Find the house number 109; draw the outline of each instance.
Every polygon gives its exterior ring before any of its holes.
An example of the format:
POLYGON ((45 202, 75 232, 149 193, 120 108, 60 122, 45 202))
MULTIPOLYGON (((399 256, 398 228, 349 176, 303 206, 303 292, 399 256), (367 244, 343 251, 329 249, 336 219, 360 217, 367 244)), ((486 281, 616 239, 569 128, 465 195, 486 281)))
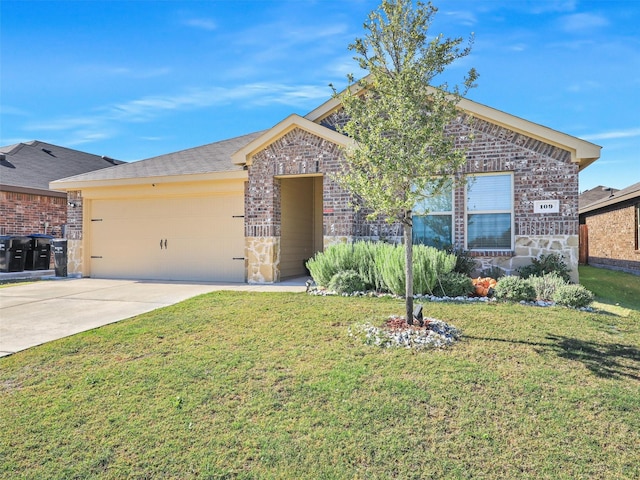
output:
POLYGON ((534 213, 559 213, 559 200, 547 200, 543 201, 533 201, 534 207, 534 213))

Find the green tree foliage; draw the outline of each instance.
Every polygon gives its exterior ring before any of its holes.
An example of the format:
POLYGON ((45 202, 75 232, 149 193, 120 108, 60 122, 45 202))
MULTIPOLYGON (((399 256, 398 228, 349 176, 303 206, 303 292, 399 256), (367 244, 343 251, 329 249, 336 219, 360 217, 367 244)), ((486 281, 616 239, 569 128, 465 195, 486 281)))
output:
POLYGON ((470 54, 471 42, 464 48, 462 38, 445 38, 441 35, 430 38, 429 30, 437 9, 431 4, 415 3, 411 0, 383 0, 378 9, 370 13, 364 25, 365 37, 356 39, 350 46, 360 67, 369 74, 356 84, 349 76, 349 87, 343 93, 333 92, 342 103, 348 121, 339 130, 355 140, 355 147, 344 150, 347 163, 345 172, 336 177, 336 181, 355 196, 371 212, 370 217, 383 217, 390 222, 401 222, 404 228, 406 292, 406 319, 411 324, 413 307, 412 214, 414 207, 427 191, 434 196, 440 194, 449 179, 465 162, 465 152, 456 146, 455 139, 445 128, 459 115, 456 106, 477 78, 476 70, 470 69, 461 86, 450 87, 446 82, 438 84, 438 78, 451 63, 470 54))

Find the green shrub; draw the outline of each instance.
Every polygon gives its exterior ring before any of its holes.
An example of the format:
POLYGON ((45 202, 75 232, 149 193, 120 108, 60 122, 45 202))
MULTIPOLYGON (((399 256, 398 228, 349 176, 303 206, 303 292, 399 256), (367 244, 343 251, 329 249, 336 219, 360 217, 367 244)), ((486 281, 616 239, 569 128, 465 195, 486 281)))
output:
POLYGON ((547 255, 542 255, 537 259, 533 259, 531 264, 517 269, 518 272, 522 278, 526 279, 533 276, 542 276, 548 273, 556 273, 568 283, 570 279, 570 271, 561 254, 552 253, 547 255))
MULTIPOLYGON (((316 284, 327 289, 333 277, 340 272, 353 271, 357 273, 365 284, 364 290, 375 289, 379 291, 387 291, 402 296, 405 292, 405 274, 404 270, 405 260, 404 246, 378 242, 356 242, 352 244, 338 244, 330 246, 323 252, 319 252, 310 260, 306 264, 316 284)), ((414 293, 421 294, 433 291, 438 275, 451 271, 455 267, 456 256, 436 248, 415 244, 413 254, 414 284, 414 293)))
POLYGON ((514 276, 505 276, 496 285, 494 294, 497 299, 516 302, 523 301, 531 301, 535 299, 535 291, 534 289, 528 280, 514 276))
POLYGON ((529 282, 535 290, 536 299, 540 300, 551 301, 556 291, 561 287, 567 285, 567 282, 556 273, 552 272, 541 276, 533 276, 528 279, 529 282))
POLYGON ((376 251, 376 256, 375 261, 384 290, 399 295, 404 295, 405 291, 405 276, 404 267, 405 263, 404 256, 404 250, 395 245, 389 244, 382 244, 376 251))
POLYGON ((365 283, 359 274, 352 270, 346 270, 348 271, 339 272, 334 275, 329 283, 328 289, 340 293, 346 293, 350 294, 356 292, 360 292, 365 290, 365 283))
POLYGON ((364 282, 366 290, 373 289, 380 291, 383 286, 375 264, 376 250, 383 244, 378 242, 359 241, 352 244, 351 253, 356 268, 354 268, 364 282))
POLYGON ((322 252, 318 252, 313 258, 307 261, 306 265, 309 270, 312 277, 316 284, 323 287, 328 287, 329 283, 335 274, 341 271, 354 270, 355 265, 353 265, 352 256, 350 253, 350 246, 346 244, 336 244, 328 247, 322 252))
POLYGON ((557 289, 552 298, 557 304, 575 308, 587 307, 593 301, 594 297, 593 293, 581 285, 563 285, 557 289))
POLYGON ((480 276, 484 278, 488 277, 497 280, 506 276, 506 272, 501 268, 497 266, 494 265, 489 268, 482 270, 480 276))
POLYGON ((453 271, 463 274, 471 278, 476 268, 476 261, 470 254, 470 252, 459 249, 449 249, 448 253, 456 255, 456 263, 453 271))
MULTIPOLYGON (((413 252, 413 265, 414 283, 413 288, 415 294, 424 294, 433 292, 438 276, 453 270, 456 259, 455 255, 437 249, 433 247, 422 245, 414 245, 413 252)), ((384 246, 376 251, 376 266, 378 267, 384 289, 396 295, 405 295, 405 253, 403 245, 395 245, 383 244, 384 246)))
POLYGON ((366 289, 380 289, 380 281, 376 274, 377 270, 375 264, 376 251, 380 244, 369 242, 357 242, 350 244, 337 244, 329 246, 323 252, 319 252, 311 259, 305 263, 317 285, 324 287, 328 287, 329 283, 336 273, 347 271, 351 270, 357 272, 365 283, 366 289))
POLYGON ((446 296, 450 297, 467 296, 474 292, 474 287, 472 283, 472 279, 468 275, 453 271, 439 276, 433 293, 437 296, 446 296))
POLYGON ((456 263, 456 256, 447 252, 433 247, 422 245, 415 245, 413 250, 414 284, 414 293, 419 294, 432 293, 435 287, 438 277, 446 273, 453 271, 456 263))

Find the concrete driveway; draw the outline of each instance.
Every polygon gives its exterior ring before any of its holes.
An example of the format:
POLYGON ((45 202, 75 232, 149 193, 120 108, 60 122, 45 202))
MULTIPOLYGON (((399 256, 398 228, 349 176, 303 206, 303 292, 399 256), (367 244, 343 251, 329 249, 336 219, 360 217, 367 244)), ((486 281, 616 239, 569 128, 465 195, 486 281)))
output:
POLYGON ((219 290, 258 291, 286 291, 305 292, 304 279, 270 285, 211 283, 165 282, 147 281, 95 279, 85 278, 81 279, 66 279, 46 280, 24 285, 9 286, 0 289, 0 356, 5 356, 41 344, 128 318, 185 300, 198 295, 219 290))

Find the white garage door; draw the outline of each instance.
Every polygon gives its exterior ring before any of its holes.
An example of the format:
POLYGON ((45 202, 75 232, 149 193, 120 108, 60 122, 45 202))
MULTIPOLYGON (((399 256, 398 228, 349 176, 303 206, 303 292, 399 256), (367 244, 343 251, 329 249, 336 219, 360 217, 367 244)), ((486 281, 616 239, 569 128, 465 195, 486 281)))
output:
POLYGON ((91 276, 97 278, 114 278, 243 282, 245 278, 244 243, 243 196, 237 195, 105 200, 93 200, 91 208, 90 237, 89 241, 91 268, 91 276))

